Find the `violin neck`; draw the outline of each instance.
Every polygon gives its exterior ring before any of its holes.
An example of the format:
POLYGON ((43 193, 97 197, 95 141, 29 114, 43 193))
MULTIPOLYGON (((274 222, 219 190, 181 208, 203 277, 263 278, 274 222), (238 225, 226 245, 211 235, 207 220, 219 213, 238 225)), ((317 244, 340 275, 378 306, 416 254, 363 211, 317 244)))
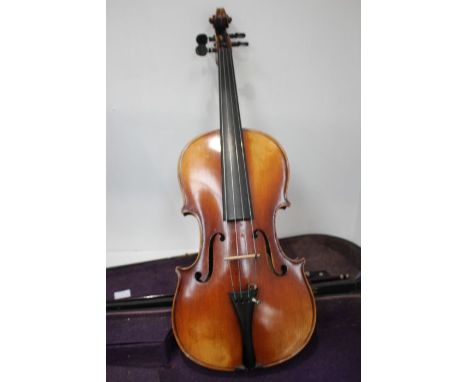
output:
POLYGON ((233 61, 231 48, 226 46, 222 46, 218 50, 219 93, 221 149, 223 184, 223 219, 227 221, 250 220, 253 218, 251 203, 247 170, 243 140, 242 129, 233 61))

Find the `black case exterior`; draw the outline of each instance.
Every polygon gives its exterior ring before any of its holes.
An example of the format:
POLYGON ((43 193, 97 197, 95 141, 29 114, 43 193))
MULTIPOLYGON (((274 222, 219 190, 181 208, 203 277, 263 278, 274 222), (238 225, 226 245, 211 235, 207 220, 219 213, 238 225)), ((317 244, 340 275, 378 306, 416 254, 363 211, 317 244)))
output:
MULTIPOLYGON (((267 381, 314 381, 351 382, 360 380, 360 294, 357 288, 323 288, 327 283, 311 283, 314 290, 326 289, 334 293, 316 296, 317 322, 313 337, 304 350, 291 360, 272 368, 230 373, 213 371, 199 366, 187 359, 179 350, 172 333, 170 307, 135 308, 128 310, 107 310, 107 381, 217 381, 221 379, 267 381)), ((347 274, 350 278, 342 283, 349 283, 360 278, 360 248, 349 241, 326 235, 305 235, 280 240, 281 246, 290 258, 306 258, 306 271, 315 272, 325 270, 331 275, 347 274)), ((151 295, 171 295, 175 291, 177 279, 174 269, 177 265, 188 266, 195 260, 195 254, 107 269, 107 301, 114 300, 114 292, 129 289, 133 298, 151 295)))

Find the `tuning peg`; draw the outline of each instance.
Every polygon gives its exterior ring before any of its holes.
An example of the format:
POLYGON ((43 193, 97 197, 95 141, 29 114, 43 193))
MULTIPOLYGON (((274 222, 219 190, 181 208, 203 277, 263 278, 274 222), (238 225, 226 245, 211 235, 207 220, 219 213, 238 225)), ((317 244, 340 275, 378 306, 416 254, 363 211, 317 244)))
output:
POLYGON ((196 36, 196 41, 198 45, 206 45, 208 41, 208 38, 206 34, 200 34, 196 36))
POLYGON ((232 38, 245 38, 246 36, 246 34, 244 33, 234 33, 229 35, 231 39, 232 38))
POLYGON ((234 47, 243 46, 249 46, 249 43, 247 42, 232 42, 232 44, 230 44, 234 47))
POLYGON ((209 37, 205 34, 200 34, 196 36, 196 41, 198 45, 206 45, 208 41, 212 42, 215 41, 215 36, 209 36, 209 37))
POLYGON ((195 50, 196 54, 200 56, 205 56, 207 54, 208 50, 206 46, 206 45, 201 44, 197 46, 195 50))
POLYGON ((204 56, 208 53, 213 53, 217 51, 216 48, 207 48, 206 45, 198 45, 195 50, 196 54, 200 56, 204 56))
POLYGON ((207 49, 206 45, 208 41, 208 38, 206 34, 200 34, 196 36, 196 41, 198 45, 195 50, 197 55, 204 56, 206 55, 208 50, 207 49))
POLYGON ((216 52, 216 48, 207 48, 206 45, 209 41, 215 41, 215 37, 213 36, 209 37, 205 34, 200 34, 196 36, 196 41, 198 45, 195 50, 197 55, 204 56, 208 53, 216 52))

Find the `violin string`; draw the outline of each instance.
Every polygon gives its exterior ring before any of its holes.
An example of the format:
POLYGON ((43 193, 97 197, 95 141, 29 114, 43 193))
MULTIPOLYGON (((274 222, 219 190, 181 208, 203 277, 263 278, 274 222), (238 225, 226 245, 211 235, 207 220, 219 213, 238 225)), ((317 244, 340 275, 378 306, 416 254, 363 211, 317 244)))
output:
MULTIPOLYGON (((255 257, 254 264, 254 284, 257 285, 257 257, 258 259, 255 237, 254 238, 253 220, 252 207, 251 203, 250 192, 247 192, 248 204, 250 216, 251 217, 250 222, 255 257)), ((232 71, 232 75, 234 86, 234 94, 236 102, 237 110, 237 119, 240 127, 242 128, 240 116, 239 102, 238 100, 237 87, 235 77, 235 73, 233 63, 232 48, 230 52, 231 58, 232 71)), ((241 132, 241 137, 240 142, 243 161, 244 169, 244 174, 245 180, 247 187, 249 184, 247 174, 246 163, 244 149, 242 134, 242 129, 241 132)))
MULTIPOLYGON (((232 147, 228 143, 229 151, 229 158, 231 174, 232 195, 234 212, 234 226, 235 230, 236 252, 236 256, 239 256, 238 240, 237 227, 237 219, 235 199, 234 186, 234 182, 232 174, 232 147)), ((239 289, 240 297, 242 294, 241 268, 240 260, 238 258, 238 271, 239 285, 239 289)), ((224 67, 225 65, 226 57, 225 59, 226 54, 222 53, 223 71, 224 69, 224 77, 226 77, 226 71, 224 67)), ((232 125, 230 129, 229 116, 227 112, 223 114, 225 114, 227 123, 227 127, 228 131, 232 129, 232 125)), ((228 102, 228 97, 227 81, 223 81, 225 82, 224 86, 226 98, 226 105, 228 102)), ((224 52, 227 49, 220 47, 221 52, 224 52)))
MULTIPOLYGON (((220 138, 222 145, 222 159, 223 181, 223 190, 226 186, 226 174, 225 165, 226 167, 225 158, 225 152, 224 131, 224 125, 222 109, 223 102, 222 97, 223 99, 222 92, 222 67, 220 55, 221 48, 218 54, 218 68, 219 94, 221 95, 220 100, 220 121, 221 131, 220 138)), ((230 278, 232 290, 235 299, 236 297, 236 293, 232 274, 231 263, 232 262, 228 261, 230 278)), ((227 195, 223 195, 222 199, 223 205, 223 210, 227 215, 227 203, 226 199, 227 195)))
MULTIPOLYGON (((229 85, 231 100, 231 104, 232 120, 233 124, 232 129, 234 133, 234 138, 236 158, 238 176, 239 186, 240 199, 242 212, 242 221, 245 221, 244 207, 241 176, 240 171, 237 138, 237 132, 235 128, 235 116, 233 95, 234 87, 232 83, 233 81, 234 71, 232 57, 232 48, 226 47, 229 56, 227 64, 228 70, 228 81, 229 85)), ((247 255, 248 253, 248 247, 244 232, 244 245, 247 255)), ((247 294, 250 299, 250 289, 247 285, 247 294)), ((239 122, 238 131, 242 133, 241 129, 240 120, 239 122)))

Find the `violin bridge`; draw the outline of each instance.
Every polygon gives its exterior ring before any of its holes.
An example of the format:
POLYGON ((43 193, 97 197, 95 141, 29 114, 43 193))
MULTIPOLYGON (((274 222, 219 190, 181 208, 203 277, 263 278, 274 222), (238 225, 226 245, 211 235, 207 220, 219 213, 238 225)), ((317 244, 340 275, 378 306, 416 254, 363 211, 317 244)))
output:
POLYGON ((245 259, 260 257, 260 254, 245 254, 247 255, 229 256, 225 257, 224 260, 227 261, 231 261, 245 259))

